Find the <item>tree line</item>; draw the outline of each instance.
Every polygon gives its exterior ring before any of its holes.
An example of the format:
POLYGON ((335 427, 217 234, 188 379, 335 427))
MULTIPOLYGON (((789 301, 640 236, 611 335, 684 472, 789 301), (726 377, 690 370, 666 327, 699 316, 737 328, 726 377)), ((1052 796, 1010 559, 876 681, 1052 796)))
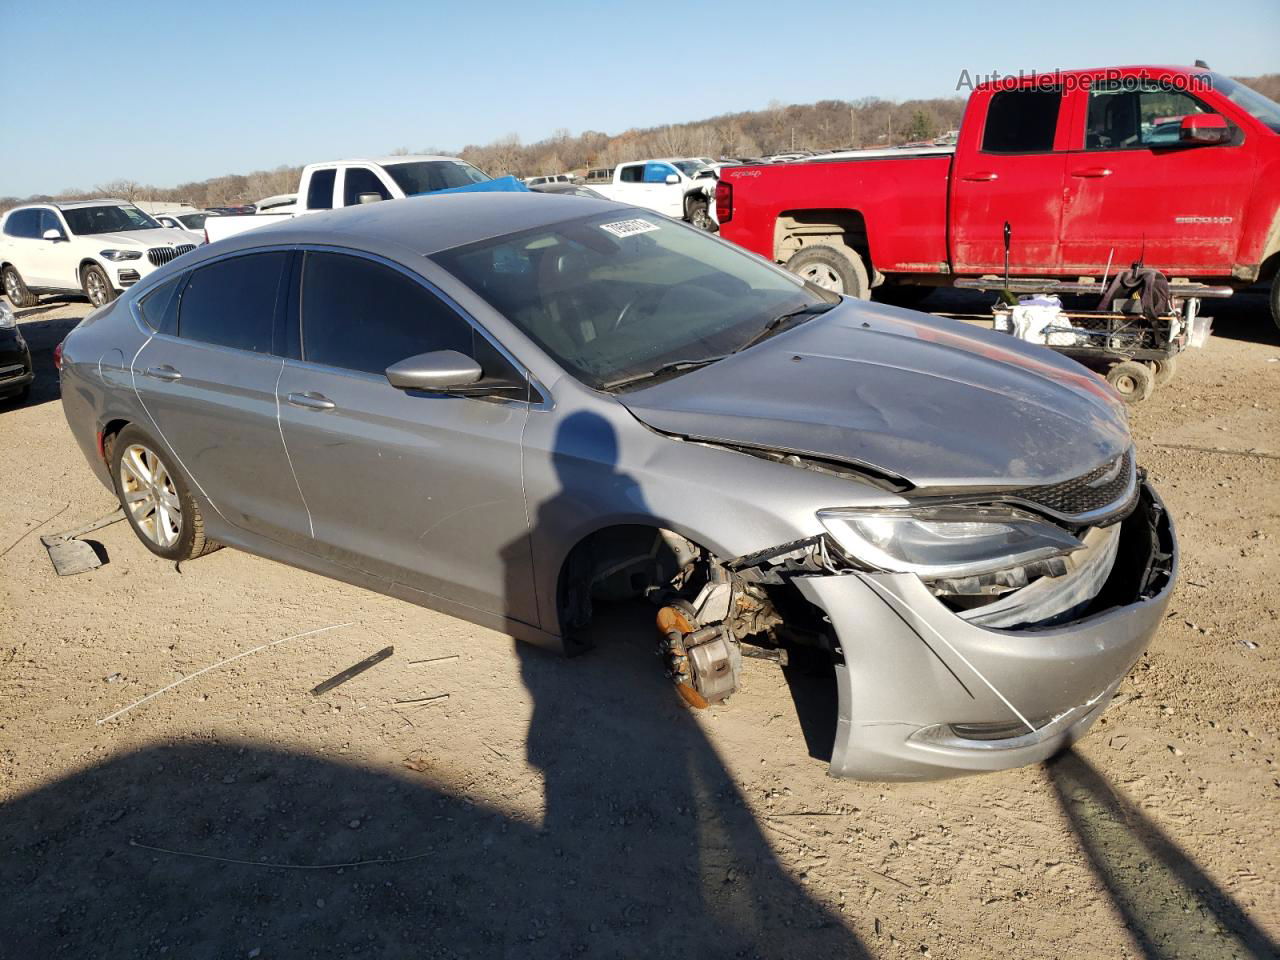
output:
MULTIPOLYGON (((725 114, 702 120, 626 131, 615 135, 591 130, 575 136, 567 129, 556 130, 549 138, 526 144, 513 133, 485 145, 468 145, 457 151, 428 146, 412 152, 459 156, 494 176, 513 175, 521 177, 577 171, 641 159, 666 156, 755 157, 805 150, 891 146, 934 138, 959 127, 965 101, 959 96, 921 100, 894 101, 877 98, 853 100, 824 100, 808 104, 771 103, 766 109, 725 114)), ((54 194, 39 194, 24 198, 0 196, 0 211, 25 202, 116 197, 130 201, 145 200, 189 203, 198 208, 244 203, 295 191, 302 167, 286 165, 245 174, 231 174, 164 188, 125 179, 102 183, 89 190, 69 188, 54 194)), ((1236 79, 1280 101, 1280 73, 1236 79)), ((412 151, 402 146, 391 152, 406 155, 412 151)))

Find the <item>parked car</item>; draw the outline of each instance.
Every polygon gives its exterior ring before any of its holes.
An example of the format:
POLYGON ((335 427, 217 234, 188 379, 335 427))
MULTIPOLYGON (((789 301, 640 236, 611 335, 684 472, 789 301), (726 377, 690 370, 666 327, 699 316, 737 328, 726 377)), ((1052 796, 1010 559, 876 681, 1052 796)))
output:
POLYGON ((29 204, 11 209, 0 222, 0 274, 5 292, 15 307, 34 306, 38 292, 83 293, 96 307, 105 304, 153 270, 196 248, 185 232, 165 227, 132 204, 116 198, 68 203, 29 204))
POLYGON ((964 324, 837 296, 698 230, 649 211, 580 197, 473 193, 417 199, 301 218, 198 249, 85 320, 62 344, 62 395, 69 426, 95 475, 119 496, 133 529, 151 552, 174 561, 226 544, 438 609, 562 652, 582 652, 597 605, 628 596, 656 601, 663 661, 681 696, 695 706, 721 701, 739 685, 742 645, 806 650, 833 663, 841 702, 831 772, 861 778, 929 778, 1035 763, 1075 740, 1095 721, 1164 618, 1178 556, 1169 516, 1137 465, 1122 403, 1096 376, 1054 352, 964 324))
POLYGON ((532 189, 543 185, 560 183, 567 184, 572 183, 572 177, 567 174, 561 174, 557 175, 553 175, 529 177, 524 180, 525 185, 532 189))
POLYGON ((27 398, 34 377, 32 360, 28 346, 17 323, 15 314, 9 305, 0 300, 0 401, 16 399, 20 402, 27 398))
POLYGON ((620 164, 614 168, 609 182, 603 183, 587 177, 586 183, 610 200, 650 209, 676 219, 682 219, 701 229, 714 231, 715 225, 709 212, 716 182, 714 172, 699 160, 669 158, 620 164))
POLYGON ((188 213, 157 213, 151 215, 161 226, 185 232, 189 241, 198 245, 204 243, 203 224, 208 215, 202 211, 188 213))
MULTIPOLYGON (((1002 274, 1004 267, 1003 223, 1011 223, 1010 273, 1016 277, 1095 277, 1139 259, 1168 275, 1242 288, 1275 278, 1280 261, 1280 104, 1225 76, 1197 68, 1122 67, 1024 78, 1016 87, 980 85, 970 97, 955 149, 927 148, 910 157, 870 156, 724 170, 717 198, 717 215, 724 237, 831 288, 863 298, 882 282, 890 295, 906 301, 957 278, 1002 274), (1173 140, 1169 124, 1177 117, 1178 138, 1173 140)), ((1280 285, 1272 284, 1272 311, 1280 324, 1280 285)))
POLYGON ((409 155, 388 157, 376 160, 361 159, 311 164, 304 167, 294 205, 281 212, 266 212, 250 217, 222 217, 205 222, 205 234, 210 243, 284 219, 333 209, 475 185, 493 179, 459 158, 409 155))
POLYGON ((530 189, 534 192, 585 197, 596 199, 607 199, 601 193, 583 184, 557 182, 532 186, 530 189))

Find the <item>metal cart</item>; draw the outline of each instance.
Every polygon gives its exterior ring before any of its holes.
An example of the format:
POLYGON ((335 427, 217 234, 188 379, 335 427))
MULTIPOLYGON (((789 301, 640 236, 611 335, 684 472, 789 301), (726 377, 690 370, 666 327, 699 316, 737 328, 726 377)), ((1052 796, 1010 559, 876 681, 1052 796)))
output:
MULTIPOLYGON (((1047 326, 1038 329, 1036 342, 1104 371, 1106 378, 1128 404, 1147 399, 1157 386, 1162 386, 1175 375, 1178 354, 1190 347, 1202 347, 1210 334, 1212 319, 1199 314, 1201 299, 1230 297, 1232 288, 1179 281, 1169 283, 1171 310, 1152 319, 1143 315, 1137 301, 1123 301, 1116 310, 1061 309, 1047 326)), ((1102 295, 1100 284, 1049 280, 981 278, 957 280, 955 287, 987 291, 1008 291, 1014 295, 1102 295)), ((1015 335, 1014 306, 999 302, 992 307, 996 329, 1015 335)))

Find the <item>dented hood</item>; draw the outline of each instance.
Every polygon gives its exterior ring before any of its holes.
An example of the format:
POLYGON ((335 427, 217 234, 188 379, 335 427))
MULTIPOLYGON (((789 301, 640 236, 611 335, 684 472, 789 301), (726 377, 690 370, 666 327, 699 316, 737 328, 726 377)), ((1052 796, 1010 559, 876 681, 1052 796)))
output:
POLYGON ((1076 363, 1042 347, 1030 346, 1008 335, 892 307, 847 300, 838 307, 719 362, 617 397, 639 419, 657 430, 694 439, 793 453, 864 467, 904 479, 917 487, 1006 487, 1055 483, 1075 477, 1127 450, 1131 443, 1124 407, 1100 378, 1076 363))

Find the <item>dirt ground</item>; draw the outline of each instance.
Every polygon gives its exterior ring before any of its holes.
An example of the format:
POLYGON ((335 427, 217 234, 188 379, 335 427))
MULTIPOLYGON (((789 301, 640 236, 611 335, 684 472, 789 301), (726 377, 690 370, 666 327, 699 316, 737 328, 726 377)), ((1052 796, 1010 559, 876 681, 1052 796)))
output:
MULTIPOLYGON (((1183 553, 1179 585, 1166 621, 1105 717, 1071 753, 1038 767, 941 783, 886 785, 830 780, 799 712, 827 689, 763 661, 747 661, 745 687, 729 704, 698 715, 683 709, 660 674, 649 628, 622 615, 600 626, 597 651, 561 661, 477 626, 227 549, 176 569, 147 552, 123 522, 94 534, 110 562, 82 577, 57 578, 38 536, 92 521, 114 506, 67 433, 49 352, 89 307, 78 301, 49 301, 20 315, 41 375, 28 404, 0 406, 0 956, 249 957, 356 955, 444 957, 1274 957, 1280 937, 1280 710, 1280 345, 1261 296, 1216 305, 1216 337, 1131 417, 1142 459, 1176 518, 1183 553), (312 696, 312 686, 389 645, 393 656, 327 694, 312 696), (179 679, 249 651, 110 720, 101 720, 179 679)), ((966 309, 955 296, 934 295, 925 309, 966 309)))

